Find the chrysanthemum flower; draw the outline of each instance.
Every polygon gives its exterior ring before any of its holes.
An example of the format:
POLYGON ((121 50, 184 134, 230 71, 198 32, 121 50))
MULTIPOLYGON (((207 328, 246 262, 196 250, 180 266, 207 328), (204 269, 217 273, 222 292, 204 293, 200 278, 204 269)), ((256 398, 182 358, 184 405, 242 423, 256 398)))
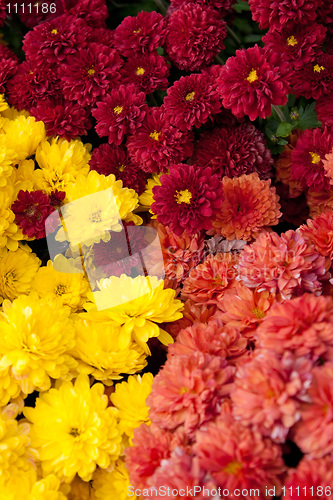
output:
POLYGON ((5 93, 6 91, 7 83, 11 77, 13 77, 19 65, 19 61, 16 55, 6 46, 1 44, 0 53, 0 61, 1 65, 0 72, 0 92, 5 93))
POLYGON ((65 97, 68 101, 76 100, 80 106, 93 106, 98 100, 102 100, 110 90, 118 85, 120 78, 119 70, 122 65, 122 61, 119 55, 114 49, 110 49, 101 44, 95 43, 90 43, 88 47, 80 49, 73 55, 66 58, 66 62, 60 66, 58 74, 61 80, 62 89, 65 97))
POLYGON ((276 180, 277 182, 281 182, 283 185, 288 187, 287 193, 290 198, 296 198, 300 196, 304 190, 299 180, 291 180, 291 173, 290 169, 291 165, 291 156, 294 148, 302 132, 301 130, 292 131, 288 139, 288 144, 284 146, 283 150, 279 157, 275 160, 276 180))
MULTIPOLYGON (((129 473, 122 458, 115 462, 112 471, 106 471, 102 469, 97 469, 93 476, 93 484, 94 498, 97 500, 105 500, 107 499, 128 500, 129 495, 134 500, 138 500, 138 498, 135 494, 131 494, 129 478, 129 473)), ((91 500, 89 499, 80 499, 79 500, 91 500)))
POLYGON ((209 473, 221 488, 228 488, 230 492, 237 488, 242 490, 243 499, 248 500, 252 499, 259 500, 265 497, 265 488, 271 488, 275 486, 277 495, 280 495, 281 481, 284 470, 281 448, 269 439, 264 437, 258 432, 245 427, 239 422, 234 421, 230 415, 224 415, 218 417, 215 421, 210 423, 196 434, 195 452, 199 457, 200 466, 209 473), (259 495, 255 494, 259 489, 259 495), (246 489, 249 493, 245 494, 246 489))
POLYGON ((312 61, 317 53, 321 52, 327 31, 324 26, 315 22, 305 23, 307 24, 300 23, 292 24, 292 26, 276 30, 269 30, 267 34, 263 36, 262 40, 265 44, 265 46, 273 51, 283 54, 283 58, 292 63, 295 69, 300 69, 303 65, 312 61))
POLYGON ((330 186, 330 181, 326 173, 324 166, 325 155, 331 152, 333 145, 333 133, 330 129, 326 127, 322 129, 306 129, 299 138, 291 154, 291 180, 299 181, 302 187, 311 189, 313 191, 321 191, 328 190, 330 186))
POLYGON ((214 318, 214 314, 215 314, 218 307, 214 304, 207 305, 206 303, 198 303, 188 298, 184 303, 183 316, 182 318, 167 325, 166 326, 166 330, 171 334, 173 338, 177 337, 181 330, 191 326, 196 322, 203 323, 207 323, 210 318, 214 318))
POLYGON ((202 5, 207 5, 214 8, 215 9, 219 12, 221 16, 224 16, 227 12, 231 6, 233 2, 233 0, 171 0, 170 2, 170 6, 172 9, 176 9, 186 4, 194 3, 202 5))
POLYGON ((117 383, 115 387, 115 392, 112 393, 110 397, 112 404, 118 409, 119 427, 120 431, 124 433, 128 436, 130 444, 132 444, 133 433, 134 429, 144 423, 150 424, 150 422, 148 414, 149 408, 146 403, 146 400, 152 390, 153 376, 151 373, 145 373, 143 376, 139 375, 133 375, 128 378, 127 381, 117 383))
POLYGON ((17 156, 14 150, 6 149, 8 148, 4 145, 5 139, 1 143, 0 158, 0 188, 5 187, 8 181, 8 178, 12 176, 13 172, 13 163, 16 163, 17 156))
POLYGON ((148 54, 140 54, 132 55, 124 65, 121 74, 121 79, 124 84, 135 84, 138 90, 147 94, 152 92, 157 89, 162 90, 166 90, 168 86, 169 65, 167 64, 165 59, 157 54, 156 51, 148 54))
POLYGON ((277 196, 275 187, 271 187, 271 180, 261 180, 256 172, 248 175, 244 175, 234 178, 223 177, 222 182, 223 195, 222 196, 222 204, 219 210, 216 214, 212 222, 214 233, 220 234, 229 240, 239 239, 247 241, 256 238, 262 231, 266 230, 271 226, 277 225, 281 216, 279 200, 279 196, 277 196))
MULTIPOLYGON (((323 164, 325 171, 326 177, 328 177, 330 184, 333 185, 333 146, 331 150, 327 153, 326 154, 324 159, 323 160, 323 164)), ((326 126, 325 129, 326 131, 326 126)))
MULTIPOLYGON (((62 483, 61 489, 67 496, 67 500, 96 500, 95 495, 95 491, 93 487, 93 482, 91 479, 89 482, 83 481, 77 474, 70 484, 62 483)), ((111 474, 108 472, 104 472, 104 469, 98 469, 97 467, 97 471, 99 470, 107 474, 111 474)), ((96 473, 96 469, 93 476, 93 478, 96 473)))
POLYGON ((203 425, 220 413, 220 405, 224 398, 230 394, 233 380, 234 368, 228 364, 225 359, 197 351, 192 354, 172 356, 165 364, 153 381, 152 391, 146 402, 150 408, 149 415, 153 422, 166 430, 174 430, 183 425, 186 433, 191 434, 203 425))
POLYGON ((178 164, 171 167, 169 174, 162 175, 160 179, 161 186, 155 186, 153 190, 154 202, 151 207, 153 212, 157 215, 157 220, 175 232, 179 237, 185 229, 189 235, 194 234, 203 229, 210 229, 212 225, 211 218, 217 211, 221 205, 221 197, 222 191, 219 179, 217 175, 212 173, 210 167, 202 168, 191 165, 178 164))
POLYGON ((290 72, 289 63, 282 61, 278 53, 272 52, 255 45, 256 46, 236 51, 236 56, 228 58, 226 64, 222 66, 218 80, 218 90, 223 100, 223 106, 231 111, 237 118, 248 115, 252 122, 258 117, 265 118, 271 115, 271 105, 284 105, 287 101, 287 95, 289 91, 289 74, 290 72))
POLYGON ((27 419, 33 424, 31 430, 31 443, 38 451, 44 475, 52 473, 69 483, 77 473, 85 482, 90 480, 96 467, 106 468, 119 457, 121 449, 120 445, 121 439, 116 420, 117 410, 113 408, 107 408, 108 401, 107 396, 103 394, 104 386, 98 383, 90 387, 88 376, 79 375, 74 384, 68 381, 64 381, 56 388, 51 389, 37 399, 35 408, 25 408, 24 413, 27 419))
POLYGON ((167 95, 164 100, 166 115, 171 124, 183 131, 190 130, 195 126, 197 128, 206 123, 211 117, 219 112, 221 108, 221 104, 219 96, 216 89, 216 85, 209 81, 204 74, 192 74, 188 76, 182 77, 167 89, 167 95))
POLYGON ((15 216, 15 220, 17 224, 22 230, 24 235, 28 236, 30 238, 34 238, 38 239, 45 238, 45 222, 47 218, 54 210, 50 203, 49 197, 41 190, 31 191, 32 192, 20 190, 17 197, 16 201, 12 204, 11 208, 15 216))
POLYGON ((122 85, 117 88, 112 90, 107 96, 104 101, 98 102, 96 108, 91 112, 97 121, 96 130, 100 137, 108 137, 108 143, 121 144, 126 134, 130 133, 133 134, 142 122, 147 112, 148 108, 145 102, 145 94, 139 91, 133 83, 128 85, 122 85))
POLYGON ((114 38, 115 48, 123 55, 130 58, 135 53, 149 53, 164 45, 166 30, 165 21, 162 15, 154 11, 150 12, 141 11, 136 17, 128 16, 122 21, 116 29, 114 38))
POLYGON ((284 500, 293 500, 293 492, 299 491, 298 498, 300 500, 306 500, 313 490, 314 494, 313 496, 318 498, 321 496, 328 498, 331 494, 333 481, 333 476, 332 459, 328 454, 325 458, 315 459, 311 455, 303 458, 296 468, 290 468, 287 474, 287 477, 284 484, 285 488, 285 495, 282 496, 284 500))
POLYGON ((317 253, 314 247, 309 241, 293 230, 290 230, 280 236, 275 233, 261 233, 254 243, 246 246, 240 255, 238 265, 239 276, 245 286, 252 288, 258 287, 259 292, 265 290, 277 293, 277 297, 282 300, 289 299, 294 295, 300 295, 305 292, 310 292, 320 296, 322 286, 321 281, 329 278, 325 264, 325 258, 317 253))
POLYGON ((235 378, 235 385, 231 395, 234 416, 244 425, 253 426, 264 436, 268 436, 274 441, 283 443, 290 429, 300 417, 300 403, 306 399, 306 392, 311 382, 311 363, 306 357, 299 357, 285 350, 280 359, 273 351, 259 349, 251 359, 245 363, 239 365, 235 378))
POLYGON ((316 111, 319 121, 321 121, 324 126, 331 127, 333 126, 333 91, 316 100, 316 111))
POLYGON ((303 66, 300 70, 293 72, 292 77, 292 83, 293 93, 295 93, 296 97, 303 96, 308 99, 312 98, 316 100, 331 92, 333 83, 333 54, 322 53, 317 56, 309 63, 303 66))
POLYGON ((307 237, 314 245, 317 251, 323 256, 328 257, 332 260, 333 258, 333 211, 329 209, 313 219, 308 219, 305 225, 300 226, 299 230, 303 236, 307 237))
POLYGON ((24 239, 22 231, 15 222, 15 215, 11 209, 11 206, 14 200, 14 190, 11 185, 7 185, 5 191, 0 191, 0 249, 5 247, 12 251, 16 251, 18 248, 18 241, 24 239))
POLYGON ((123 374, 132 374, 142 370, 147 365, 146 354, 142 348, 132 341, 128 345, 124 346, 120 344, 122 335, 120 325, 109 322, 90 321, 84 317, 75 320, 76 338, 75 347, 72 352, 79 364, 77 369, 79 373, 89 374, 97 380, 102 381, 104 385, 112 385, 112 381, 122 378, 123 374))
POLYGON ((56 379, 70 376, 69 372, 77 365, 72 356, 66 353, 74 346, 74 329, 69 318, 70 309, 63 306, 60 300, 46 301, 39 298, 36 292, 32 292, 29 296, 22 295, 12 302, 4 301, 3 308, 0 318, 0 349, 1 355, 0 368, 10 368, 12 377, 17 380, 24 394, 30 394, 36 389, 41 391, 48 390, 51 384, 51 378, 56 379))
POLYGON ((333 388, 332 384, 333 370, 332 357, 331 362, 323 365, 315 367, 312 371, 313 380, 308 393, 310 400, 301 406, 301 416, 300 420, 294 428, 291 437, 304 454, 310 453, 313 458, 321 458, 328 454, 332 454, 333 448, 333 388))
MULTIPOLYGON (((141 206, 146 210, 150 209, 150 208, 154 201, 153 192, 153 188, 156 186, 161 186, 161 182, 160 180, 161 174, 155 174, 151 177, 147 181, 146 187, 144 191, 139 197, 139 201, 141 206)), ((153 215, 152 218, 156 218, 156 214, 155 216, 153 215)), ((149 211, 153 214, 152 210, 149 211)))
POLYGON ((191 270, 189 276, 184 283, 182 294, 185 298, 189 298, 198 303, 215 304, 218 306, 226 290, 235 286, 235 279, 237 275, 236 266, 238 258, 230 253, 219 253, 216 255, 211 255, 206 258, 203 263, 191 270))
POLYGON ((44 500, 49 498, 53 500, 67 500, 67 496, 64 495, 60 490, 61 483, 59 479, 55 475, 51 474, 36 482, 32 488, 26 500, 44 500))
POLYGON ((0 300, 5 299, 13 300, 20 295, 27 294, 32 290, 33 282, 41 262, 39 258, 27 248, 18 248, 16 251, 12 252, 5 249, 0 253, 0 300))
POLYGON ((268 28, 275 30, 281 30, 281 28, 294 26, 300 24, 304 25, 316 19, 316 9, 321 4, 321 0, 298 0, 294 1, 290 0, 275 1, 271 2, 266 0, 249 0, 249 4, 251 9, 253 20, 259 23, 260 30, 268 28))
POLYGON ((266 142, 263 133, 256 129, 252 124, 244 123, 231 128, 223 127, 203 132, 195 145, 195 149, 191 159, 192 163, 202 166, 208 166, 212 168, 214 172, 221 176, 235 177, 244 174, 250 174, 256 171, 261 179, 269 179, 273 163, 271 152, 266 146, 266 142))
POLYGON ((12 375, 11 368, 0 368, 0 407, 7 405, 11 400, 11 402, 16 398, 22 397, 20 383, 12 375))
POLYGON ((36 122, 35 118, 22 114, 20 114, 11 120, 6 119, 2 126, 3 140, 5 146, 16 153, 16 161, 22 161, 34 154, 35 154, 36 150, 39 145, 45 138, 45 125, 41 122, 36 122))
POLYGON ((172 125, 166 117, 164 107, 158 108, 150 108, 140 127, 134 135, 128 137, 127 146, 130 155, 133 160, 143 171, 151 173, 158 172, 165 172, 169 169, 171 165, 179 163, 185 160, 191 155, 193 150, 192 138, 192 133, 188 131, 182 131, 172 125))
POLYGON ((75 16, 82 19, 90 26, 95 30, 104 25, 106 20, 108 16, 108 11, 107 6, 105 0, 81 0, 75 1, 71 0, 71 8, 69 12, 75 16))
POLYGON ((224 21, 216 10, 207 6, 195 3, 185 4, 174 10, 168 18, 167 28, 168 28, 165 47, 167 54, 172 63, 181 70, 190 71, 198 71, 212 62, 214 58, 224 47, 223 41, 227 34, 224 21))
POLYGON ((313 218, 328 210, 333 209, 333 187, 331 189, 319 192, 311 191, 310 190, 306 192, 306 200, 310 210, 309 215, 312 219, 313 218))

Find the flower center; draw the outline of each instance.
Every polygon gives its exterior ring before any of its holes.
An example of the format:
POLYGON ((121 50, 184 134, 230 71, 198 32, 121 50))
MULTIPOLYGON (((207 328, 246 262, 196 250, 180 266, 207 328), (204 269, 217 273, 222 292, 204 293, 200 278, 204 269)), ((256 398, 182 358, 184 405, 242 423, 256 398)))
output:
POLYGON ((122 112, 123 108, 122 106, 116 106, 113 110, 116 114, 120 114, 122 112))
POLYGON ((80 429, 76 428, 73 427, 70 432, 70 435, 74 437, 78 437, 80 434, 79 430, 80 429))
POLYGON ((60 296, 66 293, 67 291, 67 286, 60 284, 55 288, 55 294, 59 296, 60 296))
POLYGON ((141 28, 137 29, 139 30, 133 30, 133 33, 136 34, 137 34, 141 32, 141 28))
POLYGON ((102 221, 101 214, 101 212, 99 211, 94 212, 91 216, 90 219, 93 223, 98 223, 102 221))
POLYGON ((151 134, 150 132, 150 138, 154 139, 155 141, 159 141, 161 134, 161 132, 157 132, 155 129, 151 134))
POLYGON ((313 68, 314 72, 318 72, 319 73, 323 70, 325 70, 325 67, 321 66, 320 67, 317 63, 313 68))
POLYGON ((136 70, 136 75, 138 75, 139 76, 144 74, 145 73, 145 69, 141 67, 138 67, 136 70))
POLYGON ((189 102, 193 101, 195 94, 194 90, 193 92, 187 94, 185 98, 185 99, 187 102, 191 101, 189 102))
POLYGON ((242 468, 242 464, 236 460, 231 462, 224 468, 224 472, 225 472, 230 475, 233 475, 238 473, 242 468))
POLYGON ((252 311, 255 316, 259 319, 263 319, 265 317, 265 313, 259 309, 258 308, 254 308, 252 311))
POLYGON ((176 192, 175 197, 177 204, 185 203, 190 205, 192 197, 192 193, 186 189, 185 190, 177 191, 176 192))
POLYGON ((50 32, 53 34, 58 34, 58 30, 56 29, 54 29, 50 32))
POLYGON ((248 81, 251 83, 252 83, 257 80, 258 80, 258 78, 257 71, 254 69, 252 69, 249 74, 247 78, 245 79, 248 81))
POLYGON ((95 70, 93 67, 87 70, 88 75, 92 75, 95 74, 95 70))
POLYGON ((14 271, 8 271, 4 276, 4 284, 7 285, 8 285, 10 281, 11 283, 16 280, 16 273, 15 275, 14 271))
POLYGON ((321 160, 321 158, 317 153, 313 152, 309 152, 309 153, 311 157, 311 162, 314 164, 318 164, 321 160))
POLYGON ((27 207, 24 212, 27 217, 31 220, 39 220, 41 217, 41 215, 36 205, 31 205, 27 207))
POLYGON ((119 171, 122 172, 125 170, 126 166, 127 165, 121 164, 119 164, 118 167, 119 171))
POLYGON ((298 44, 298 42, 296 38, 293 35, 287 38, 287 44, 291 46, 294 46, 298 44))

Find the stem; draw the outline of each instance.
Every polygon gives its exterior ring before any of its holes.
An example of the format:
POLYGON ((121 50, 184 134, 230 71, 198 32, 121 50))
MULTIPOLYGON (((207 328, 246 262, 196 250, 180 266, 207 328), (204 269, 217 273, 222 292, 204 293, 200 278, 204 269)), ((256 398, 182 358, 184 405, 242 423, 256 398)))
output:
POLYGON ((271 105, 272 109, 274 109, 278 116, 281 122, 286 122, 286 119, 282 111, 279 106, 273 105, 273 104, 271 105))
POLYGON ((227 32, 235 42, 240 48, 243 48, 242 42, 241 41, 237 34, 228 26, 226 26, 227 32))
POLYGON ((162 1, 164 0, 154 0, 156 5, 157 5, 157 6, 161 11, 161 13, 165 16, 167 13, 167 8, 164 2, 162 1))
POLYGON ((223 65, 225 64, 225 62, 221 56, 220 55, 216 55, 215 58, 215 60, 218 64, 223 65))

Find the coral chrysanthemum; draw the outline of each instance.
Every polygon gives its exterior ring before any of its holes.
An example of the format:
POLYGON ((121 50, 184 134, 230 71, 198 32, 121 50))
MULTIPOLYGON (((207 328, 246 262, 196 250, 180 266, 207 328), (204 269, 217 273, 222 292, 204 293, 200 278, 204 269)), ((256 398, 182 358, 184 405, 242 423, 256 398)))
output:
POLYGON ((247 241, 256 238, 261 231, 266 230, 271 226, 277 225, 281 216, 279 201, 279 196, 276 195, 275 187, 271 187, 271 180, 261 180, 256 172, 248 175, 244 175, 234 178, 223 177, 222 182, 222 204, 220 208, 212 222, 214 233, 220 234, 229 240, 240 239, 247 241))
POLYGON ((179 237, 186 230, 190 236, 203 229, 210 229, 212 225, 211 218, 217 211, 221 205, 221 198, 222 190, 218 176, 212 173, 210 167, 204 168, 191 165, 178 164, 171 167, 169 174, 162 175, 160 179, 161 185, 153 187, 154 202, 151 207, 153 212, 157 215, 157 220, 175 232, 179 237))
POLYGON ((31 191, 32 192, 20 190, 16 200, 11 207, 12 210, 15 215, 15 220, 17 224, 22 230, 24 235, 28 236, 30 238, 34 238, 38 239, 45 238, 45 222, 47 218, 54 210, 54 209, 51 205, 49 197, 41 190, 31 191))
POLYGON ((313 219, 308 219, 305 225, 300 226, 299 230, 303 236, 307 237, 314 245, 317 251, 323 256, 328 257, 332 260, 333 258, 333 210, 328 209, 324 212, 318 216, 313 219))
POLYGON ((32 290, 34 279, 41 263, 40 259, 35 254, 30 251, 29 247, 24 247, 12 252, 5 249, 0 253, 0 302, 4 299, 14 300, 16 298, 20 295, 28 294, 32 290))
POLYGON ((253 19, 258 22, 261 29, 270 28, 276 30, 281 30, 281 27, 290 27, 300 24, 304 25, 316 19, 316 10, 321 4, 321 0, 275 0, 271 1, 263 0, 249 0, 249 4, 251 8, 253 19))
POLYGON ((323 160, 323 164, 326 174, 326 175, 329 179, 330 184, 333 185, 333 151, 332 153, 331 150, 325 155, 325 157, 323 160))
POLYGON ((80 375, 73 384, 68 381, 64 381, 56 388, 50 389, 47 393, 41 394, 37 400, 35 408, 25 408, 24 413, 26 417, 32 424, 30 436, 32 444, 38 451, 44 475, 51 473, 55 474, 66 482, 70 482, 77 473, 85 482, 90 480, 97 465, 102 468, 106 468, 119 457, 121 439, 116 420, 117 412, 116 408, 107 408, 108 400, 107 396, 103 394, 104 386, 99 383, 90 387, 88 376, 80 375))
POLYGON ((284 300, 296 295, 300 295, 305 292, 311 292, 316 295, 320 295, 322 287, 321 281, 329 278, 325 264, 325 258, 318 253, 313 245, 297 232, 290 230, 280 236, 275 233, 261 233, 253 244, 247 245, 241 253, 239 258, 238 269, 240 278, 247 287, 254 288, 258 287, 259 291, 265 290, 277 293, 278 298, 284 300))
POLYGON ((222 66, 218 80, 218 90, 223 100, 223 106, 231 110, 236 117, 241 117, 247 115, 252 121, 259 117, 265 118, 271 115, 271 105, 284 105, 287 101, 287 95, 289 91, 289 64, 281 61, 278 54, 254 45, 256 46, 236 51, 236 56, 228 58, 226 64, 222 66))
POLYGON ((305 500, 309 498, 309 492, 314 492, 313 498, 328 498, 331 496, 333 480, 332 458, 328 455, 324 458, 316 459, 309 455, 301 460, 297 467, 289 469, 284 485, 285 487, 285 493, 283 497, 284 500, 292 500, 293 496, 292 491, 300 491, 299 495, 297 495, 299 500, 305 500))

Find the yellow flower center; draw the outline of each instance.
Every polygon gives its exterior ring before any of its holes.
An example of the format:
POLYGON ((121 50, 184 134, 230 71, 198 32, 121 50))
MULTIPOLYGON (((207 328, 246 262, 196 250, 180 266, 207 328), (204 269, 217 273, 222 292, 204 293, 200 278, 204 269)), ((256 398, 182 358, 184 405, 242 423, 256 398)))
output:
POLYGON ((298 44, 298 42, 296 38, 293 35, 287 38, 287 44, 291 46, 294 46, 298 44))
POLYGON ((91 75, 95 74, 95 70, 92 66, 92 68, 88 69, 87 73, 89 74, 87 75, 91 75))
POLYGON ((314 152, 311 152, 309 153, 311 157, 311 161, 313 164, 317 164, 321 161, 321 157, 318 154, 314 152))
POLYGON ((242 468, 242 464, 236 460, 231 462, 223 469, 227 474, 231 475, 234 475, 238 473, 242 468))
POLYGON ((185 98, 186 101, 193 101, 195 94, 194 90, 193 92, 187 94, 185 98))
POLYGON ((176 192, 175 196, 177 204, 185 203, 190 205, 192 197, 192 193, 186 189, 185 190, 177 191, 176 192))
POLYGON ((182 395, 190 391, 189 390, 187 387, 182 387, 180 391, 181 396, 182 395))
POLYGON ((319 73, 323 70, 325 70, 325 67, 321 66, 320 67, 317 63, 313 68, 314 72, 318 72, 319 73))
POLYGON ((113 110, 116 114, 120 114, 122 112, 123 108, 122 106, 116 106, 113 110))
POLYGON ((259 319, 263 319, 265 317, 265 313, 259 309, 258 308, 254 308, 252 311, 255 316, 259 319))
POLYGON ((155 129, 151 134, 150 132, 150 138, 154 139, 155 141, 159 141, 161 134, 161 132, 157 132, 155 129))
POLYGON ((4 276, 4 284, 7 285, 10 283, 14 283, 12 282, 16 280, 16 273, 15 275, 14 271, 8 271, 4 276))
POLYGON ((80 434, 79 430, 80 429, 76 428, 73 427, 70 432, 70 435, 74 437, 78 437, 80 434))
POLYGON ((101 213, 102 212, 99 211, 95 212, 91 215, 90 220, 94 223, 98 223, 102 221, 101 214, 101 213))
POLYGON ((136 71, 136 75, 137 75, 139 76, 144 74, 145 72, 144 68, 140 67, 138 67, 136 71))
POLYGON ((50 32, 53 34, 58 34, 58 30, 56 29, 54 29, 50 32))
POLYGON ((254 69, 252 69, 249 74, 247 78, 245 79, 248 81, 251 83, 252 83, 257 80, 258 80, 258 78, 257 71, 254 69))
POLYGON ((66 293, 67 291, 67 287, 64 285, 60 284, 56 287, 55 292, 55 294, 59 296, 60 296, 66 293))
POLYGON ((133 33, 136 34, 137 34, 141 32, 141 28, 137 29, 139 30, 133 30, 133 33))
POLYGON ((117 166, 119 167, 118 168, 120 172, 123 172, 125 170, 126 166, 127 165, 121 164, 117 166))

